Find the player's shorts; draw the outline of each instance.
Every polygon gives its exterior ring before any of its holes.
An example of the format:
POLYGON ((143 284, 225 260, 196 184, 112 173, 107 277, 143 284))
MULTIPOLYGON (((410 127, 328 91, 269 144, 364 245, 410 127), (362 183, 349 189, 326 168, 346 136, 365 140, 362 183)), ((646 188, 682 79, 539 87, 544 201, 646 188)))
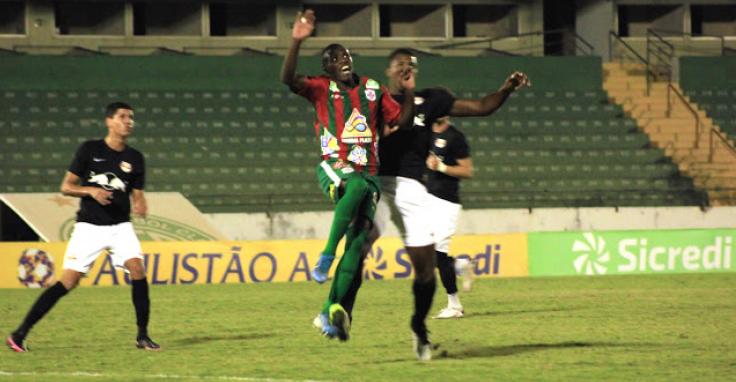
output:
POLYGON ((370 198, 366 199, 366 203, 362 204, 360 208, 360 214, 368 219, 373 220, 375 216, 376 207, 381 195, 381 184, 379 178, 362 172, 355 171, 353 167, 347 162, 340 160, 324 160, 318 166, 316 172, 320 188, 330 201, 336 204, 342 196, 340 192, 340 185, 343 181, 347 183, 352 179, 358 177, 365 179, 369 187, 370 198))
POLYGON ((429 193, 430 208, 434 217, 434 227, 435 249, 440 252, 449 253, 449 245, 453 235, 456 231, 458 218, 461 210, 461 205, 437 197, 429 193))
POLYGON ((134 231, 132 223, 126 222, 114 225, 97 225, 81 222, 77 222, 74 227, 64 258, 63 269, 68 269, 83 273, 87 273, 101 252, 107 250, 115 267, 125 269, 124 262, 134 258, 143 259, 140 243, 134 231))
POLYGON ((420 182, 414 179, 402 177, 381 176, 382 197, 378 204, 375 221, 380 233, 385 232, 388 222, 393 219, 401 234, 406 247, 421 247, 434 244, 433 231, 435 218, 429 206, 429 194, 425 186, 420 182), (400 215, 400 219, 395 218, 396 214, 400 215))

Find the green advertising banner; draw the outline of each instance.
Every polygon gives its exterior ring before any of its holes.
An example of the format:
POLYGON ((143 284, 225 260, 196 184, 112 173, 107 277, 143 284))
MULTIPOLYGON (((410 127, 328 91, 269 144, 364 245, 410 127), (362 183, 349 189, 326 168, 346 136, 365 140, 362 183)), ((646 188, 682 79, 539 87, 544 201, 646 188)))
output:
POLYGON ((529 276, 582 275, 631 274, 675 273, 696 272, 719 272, 734 271, 732 259, 736 234, 736 229, 701 229, 695 230, 618 231, 528 233, 529 276))

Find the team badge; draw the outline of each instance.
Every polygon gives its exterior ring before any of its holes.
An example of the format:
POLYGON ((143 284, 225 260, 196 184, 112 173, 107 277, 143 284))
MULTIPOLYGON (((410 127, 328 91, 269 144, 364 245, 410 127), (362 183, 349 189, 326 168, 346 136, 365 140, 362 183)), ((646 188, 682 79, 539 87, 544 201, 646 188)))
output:
POLYGON ((132 165, 129 163, 125 161, 121 161, 120 164, 120 168, 123 172, 128 173, 130 173, 132 170, 132 165))
POLYGON ((357 109, 354 108, 350 116, 346 122, 341 136, 340 138, 343 143, 363 143, 372 142, 373 138, 372 132, 368 127, 366 117, 360 113, 357 109))
POLYGON ((370 89, 366 89, 365 91, 365 95, 368 100, 371 101, 375 101, 376 99, 376 94, 374 90, 370 89))
POLYGON ((439 138, 435 140, 435 146, 439 148, 442 148, 446 147, 446 143, 447 143, 445 139, 444 139, 439 138))
POLYGON ((414 101, 415 105, 422 105, 424 102, 425 101, 423 97, 416 97, 415 95, 414 101))
POLYGON ((353 146, 353 147, 348 155, 347 159, 352 162, 357 164, 363 166, 367 164, 367 151, 364 147, 357 145, 353 146))

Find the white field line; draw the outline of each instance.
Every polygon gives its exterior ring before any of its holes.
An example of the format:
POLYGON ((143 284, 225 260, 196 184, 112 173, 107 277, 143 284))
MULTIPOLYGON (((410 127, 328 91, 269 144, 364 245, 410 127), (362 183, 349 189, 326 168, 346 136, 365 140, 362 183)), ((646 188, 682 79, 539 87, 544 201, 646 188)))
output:
POLYGON ((82 371, 70 372, 31 372, 23 371, 13 372, 0 370, 0 377, 20 377, 27 376, 50 377, 63 377, 96 378, 106 379, 115 378, 125 378, 137 380, 144 379, 200 380, 221 381, 236 381, 259 382, 324 382, 315 380, 295 380, 289 379, 267 378, 244 377, 238 376, 210 376, 188 375, 166 374, 161 374, 139 375, 135 376, 110 373, 86 372, 82 371))

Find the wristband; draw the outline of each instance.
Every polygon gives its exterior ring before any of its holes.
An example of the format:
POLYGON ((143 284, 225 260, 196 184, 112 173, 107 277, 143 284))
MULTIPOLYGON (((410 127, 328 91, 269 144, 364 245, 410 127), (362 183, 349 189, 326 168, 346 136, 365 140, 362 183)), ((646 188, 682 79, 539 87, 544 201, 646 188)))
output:
POLYGON ((446 173, 447 169, 448 166, 442 162, 439 162, 438 166, 437 167, 437 171, 442 173, 446 173))

